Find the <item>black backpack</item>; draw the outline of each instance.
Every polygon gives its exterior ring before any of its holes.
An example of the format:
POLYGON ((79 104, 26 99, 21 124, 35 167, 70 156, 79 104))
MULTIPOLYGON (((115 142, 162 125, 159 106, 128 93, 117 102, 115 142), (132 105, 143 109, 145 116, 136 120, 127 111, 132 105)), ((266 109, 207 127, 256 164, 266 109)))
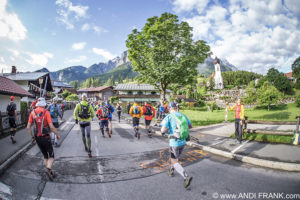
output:
POLYGON ((81 110, 80 108, 80 113, 77 115, 82 119, 87 119, 91 116, 89 112, 89 109, 90 105, 89 104, 86 106, 85 106, 81 104, 80 103, 81 110))
POLYGON ((147 105, 145 115, 148 116, 152 116, 153 115, 152 111, 152 107, 150 106, 148 107, 147 105))
POLYGON ((15 104, 11 102, 9 105, 8 103, 7 110, 9 116, 14 116, 15 114, 15 104))
POLYGON ((118 105, 117 110, 120 111, 122 110, 120 105, 119 107, 118 105))

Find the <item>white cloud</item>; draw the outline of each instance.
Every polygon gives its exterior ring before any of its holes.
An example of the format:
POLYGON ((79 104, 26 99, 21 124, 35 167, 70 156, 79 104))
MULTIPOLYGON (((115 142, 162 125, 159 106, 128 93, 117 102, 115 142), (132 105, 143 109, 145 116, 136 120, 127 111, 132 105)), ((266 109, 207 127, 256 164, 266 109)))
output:
POLYGON ((8 38, 9 39, 15 41, 24 40, 26 37, 27 30, 23 24, 22 23, 17 14, 13 13, 8 13, 6 10, 7 0, 1 0, 0 3, 0 37, 8 38))
POLYGON ((67 63, 79 63, 84 61, 88 58, 85 56, 79 56, 78 58, 72 59, 68 59, 64 62, 67 63))
POLYGON ((46 52, 45 52, 41 54, 37 54, 29 52, 26 52, 24 53, 30 57, 30 59, 26 59, 26 63, 27 62, 32 65, 35 66, 40 66, 45 67, 48 62, 48 59, 53 58, 53 54, 46 52))
POLYGON ((300 1, 298 0, 285 0, 285 4, 287 7, 289 9, 294 12, 295 15, 300 15, 300 1))
MULTIPOLYGON (((187 17, 182 20, 188 22, 193 28, 194 39, 197 40, 201 39, 207 41, 213 51, 218 57, 225 58, 240 69, 264 73, 271 67, 275 67, 287 71, 291 71, 290 67, 292 63, 292 58, 296 58, 296 54, 300 52, 300 32, 299 28, 300 22, 295 14, 296 8, 288 9, 282 4, 281 0, 265 1, 253 1, 231 0, 228 6, 224 7, 218 4, 218 1, 214 1, 207 6, 204 12, 198 12, 198 14, 190 16, 187 11, 187 17)), ((198 10, 198 5, 194 4, 195 1, 187 1, 187 5, 182 1, 174 1, 174 11, 185 11, 198 10), (180 10, 177 6, 181 5, 180 10)), ((290 6, 300 8, 298 5, 300 1, 294 1, 290 6)), ((285 1, 286 6, 289 7, 289 1, 285 1)))
POLYGON ((75 43, 72 45, 72 49, 75 50, 81 50, 85 48, 86 44, 86 42, 78 42, 80 43, 75 43))
POLYGON ((16 57, 20 55, 20 52, 18 50, 14 49, 8 49, 8 51, 9 51, 16 57))
POLYGON ((58 18, 57 16, 57 20, 65 25, 67 29, 73 29, 74 27, 74 22, 73 17, 75 20, 79 20, 81 18, 86 18, 87 16, 87 11, 89 7, 87 6, 77 5, 73 5, 73 3, 71 1, 67 0, 56 0, 56 4, 58 7, 57 12, 59 16, 58 18))
POLYGON ((190 11, 195 9, 200 13, 204 10, 209 2, 209 0, 175 0, 173 3, 174 7, 175 8, 173 8, 175 12, 180 13, 178 12, 190 11))
POLYGON ((108 60, 112 59, 116 57, 117 56, 104 49, 94 48, 92 49, 93 53, 94 53, 103 57, 107 60, 108 60))
POLYGON ((87 23, 83 24, 83 26, 81 28, 82 31, 85 32, 89 30, 90 30, 91 26, 87 23))
POLYGON ((93 28, 94 32, 99 34, 100 33, 104 33, 109 32, 107 30, 98 26, 93 26, 93 28))

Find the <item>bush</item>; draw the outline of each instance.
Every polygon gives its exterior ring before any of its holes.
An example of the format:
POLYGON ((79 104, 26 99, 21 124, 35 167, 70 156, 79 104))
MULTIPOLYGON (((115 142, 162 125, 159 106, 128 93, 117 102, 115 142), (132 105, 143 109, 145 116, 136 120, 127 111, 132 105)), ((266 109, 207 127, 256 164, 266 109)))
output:
POLYGON ((21 105, 21 112, 22 112, 28 109, 28 105, 27 102, 21 102, 20 107, 21 105))
POLYGON ((213 102, 205 104, 210 107, 211 112, 213 112, 215 110, 219 110, 220 109, 215 102, 213 102))
POLYGON ((110 96, 110 101, 112 105, 114 102, 119 100, 120 99, 116 96, 112 96, 111 98, 110 96))
POLYGON ((77 95, 76 94, 72 94, 66 97, 67 102, 68 101, 78 101, 79 99, 77 95))
POLYGON ((295 102, 297 107, 300 107, 300 95, 297 95, 296 98, 295 102))

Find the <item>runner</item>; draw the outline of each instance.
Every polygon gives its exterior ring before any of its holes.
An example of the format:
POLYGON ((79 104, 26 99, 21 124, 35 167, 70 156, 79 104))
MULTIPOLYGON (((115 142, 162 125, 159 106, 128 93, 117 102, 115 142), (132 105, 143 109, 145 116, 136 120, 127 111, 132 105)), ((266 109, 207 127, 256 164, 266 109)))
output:
POLYGON ((43 98, 39 98, 37 104, 36 103, 37 108, 33 110, 30 114, 27 126, 27 129, 33 141, 35 140, 38 146, 44 157, 44 164, 46 168, 46 173, 51 181, 55 178, 55 174, 54 173, 51 169, 54 161, 54 153, 50 137, 50 130, 55 133, 55 134, 58 140, 60 137, 58 134, 57 130, 53 125, 50 114, 50 112, 45 109, 46 103, 45 99, 43 98), (34 134, 32 133, 31 126, 34 125, 34 134))
POLYGON ((145 106, 143 108, 143 113, 145 117, 145 122, 146 128, 148 131, 148 137, 151 138, 152 138, 151 130, 150 127, 151 129, 150 125, 153 117, 154 119, 155 115, 155 109, 152 107, 146 102, 145 101, 145 106))
MULTIPOLYGON (((47 109, 50 113, 51 118, 53 125, 57 130, 58 132, 59 124, 58 118, 59 116, 62 120, 62 113, 60 109, 60 107, 57 103, 57 99, 53 99, 52 102, 52 103, 47 109)), ((53 146, 56 147, 57 147, 57 139, 56 135, 52 132, 51 133, 51 141, 53 146)))
POLYGON ((109 116, 108 121, 109 119, 109 125, 110 135, 112 135, 112 114, 114 111, 114 107, 111 105, 109 100, 107 100, 107 104, 106 105, 108 108, 109 112, 109 116))
POLYGON ((228 102, 226 102, 227 109, 230 111, 233 111, 231 110, 235 109, 235 138, 236 136, 235 142, 241 144, 242 142, 243 123, 244 117, 244 107, 241 102, 241 98, 237 99, 236 103, 233 107, 229 107, 228 104, 228 102))
POLYGON ((174 176, 174 170, 176 170, 184 179, 184 188, 188 188, 192 180, 192 177, 187 175, 186 171, 184 169, 178 161, 179 156, 180 156, 183 151, 186 141, 189 137, 189 128, 193 128, 190 121, 185 115, 180 113, 181 112, 177 112, 177 107, 175 103, 171 103, 170 106, 170 114, 165 117, 161 124, 162 128, 161 129, 162 134, 166 134, 169 130, 169 142, 170 150, 171 164, 170 168, 168 172, 169 176, 174 176))
POLYGON ((161 122, 160 119, 160 106, 161 106, 160 102, 157 102, 156 107, 156 121, 154 125, 155 126, 159 126, 160 122, 161 122))
POLYGON ((60 105, 61 113, 62 118, 63 117, 65 108, 65 103, 63 101, 60 105))
POLYGON ((11 140, 14 145, 16 142, 16 140, 14 138, 16 131, 16 121, 17 117, 16 104, 14 102, 15 97, 13 96, 11 96, 10 99, 11 100, 7 107, 6 111, 6 115, 8 115, 9 119, 10 130, 11 140))
POLYGON ((160 119, 163 120, 165 118, 169 111, 168 110, 168 106, 166 103, 165 105, 163 101, 161 101, 160 110, 160 119))
POLYGON ((131 105, 129 101, 127 104, 127 113, 129 114, 131 107, 131 105))
POLYGON ((120 124, 120 119, 122 110, 122 106, 120 106, 119 102, 117 105, 117 108, 116 108, 118 116, 119 122, 120 124))
POLYGON ((96 115, 100 121, 99 123, 101 132, 103 137, 105 137, 104 132, 104 127, 105 127, 107 135, 108 135, 110 139, 111 137, 111 135, 109 131, 108 122, 109 112, 108 108, 105 104, 104 102, 101 102, 99 106, 99 110, 98 108, 96 115))
POLYGON ((139 121, 142 115, 143 115, 143 111, 141 107, 136 103, 138 102, 134 102, 133 106, 131 108, 129 113, 132 117, 133 125, 135 133, 135 138, 136 136, 139 140, 140 139, 139 126, 139 121))
POLYGON ((88 153, 88 155, 91 159, 92 156, 91 151, 91 139, 90 135, 91 129, 91 121, 95 114, 93 109, 91 105, 87 102, 87 97, 84 93, 82 96, 82 101, 76 105, 76 107, 74 111, 74 118, 77 125, 79 121, 79 123, 82 135, 82 139, 85 149, 88 153), (87 135, 87 143, 86 145, 86 140, 85 131, 87 135))

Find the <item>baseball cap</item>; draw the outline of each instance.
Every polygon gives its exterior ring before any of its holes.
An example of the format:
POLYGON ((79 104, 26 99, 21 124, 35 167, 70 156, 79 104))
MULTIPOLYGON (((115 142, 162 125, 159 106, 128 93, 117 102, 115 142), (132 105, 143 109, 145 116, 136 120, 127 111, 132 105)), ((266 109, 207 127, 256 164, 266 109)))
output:
POLYGON ((45 98, 41 97, 38 99, 38 101, 36 105, 38 107, 45 107, 46 105, 46 103, 45 98))
POLYGON ((169 104, 169 107, 172 108, 176 108, 177 107, 176 103, 173 102, 169 104))
POLYGON ((11 96, 10 99, 13 100, 16 98, 13 96, 11 96))

